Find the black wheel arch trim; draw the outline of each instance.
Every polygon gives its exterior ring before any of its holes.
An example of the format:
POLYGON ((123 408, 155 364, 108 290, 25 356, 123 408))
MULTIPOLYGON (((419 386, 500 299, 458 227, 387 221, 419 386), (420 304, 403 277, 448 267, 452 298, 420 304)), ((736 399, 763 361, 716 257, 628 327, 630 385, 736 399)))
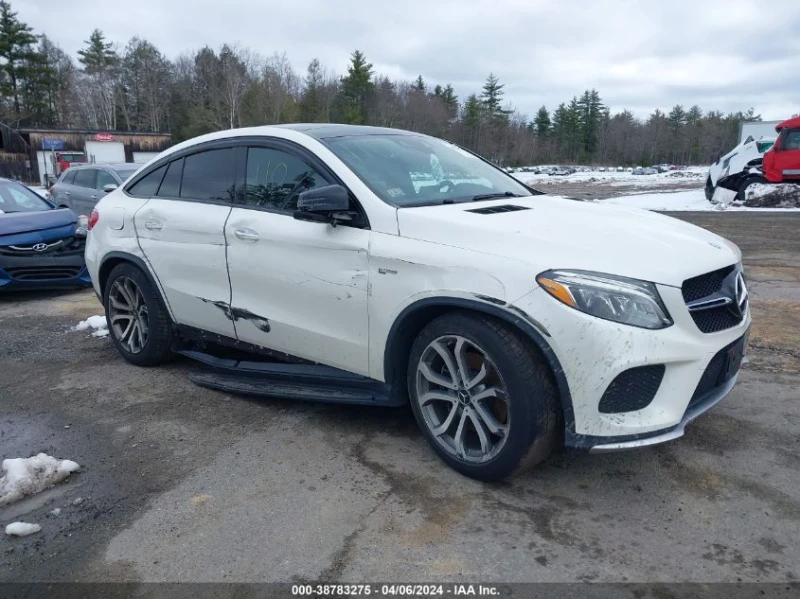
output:
MULTIPOLYGON (((131 263, 139 268, 157 292, 167 308, 167 312, 172 320, 171 309, 164 294, 161 286, 155 274, 150 268, 143 258, 132 254, 120 251, 112 251, 105 255, 101 261, 98 271, 98 276, 103 270, 106 263, 112 260, 131 263)), ((101 286, 101 302, 104 304, 106 281, 101 279, 97 281, 101 286)))
POLYGON ((524 318, 518 313, 510 311, 493 303, 456 297, 434 297, 419 300, 409 305, 400 313, 391 326, 384 351, 384 380, 395 387, 395 366, 400 348, 395 346, 404 321, 415 312, 430 307, 445 307, 477 311, 497 318, 511 325, 521 332, 537 346, 548 363, 554 376, 562 407, 566 431, 575 432, 574 409, 569 386, 561 364, 545 336, 550 334, 545 330, 541 331, 530 321, 524 318))

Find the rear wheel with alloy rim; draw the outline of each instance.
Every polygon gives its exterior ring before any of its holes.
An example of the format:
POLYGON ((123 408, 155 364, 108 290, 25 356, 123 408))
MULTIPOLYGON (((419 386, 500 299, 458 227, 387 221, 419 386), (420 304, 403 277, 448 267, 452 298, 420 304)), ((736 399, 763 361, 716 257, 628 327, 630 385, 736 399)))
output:
POLYGON ((104 303, 110 336, 121 355, 128 361, 137 365, 146 366, 161 363, 170 358, 171 324, 165 307, 157 290, 143 272, 133 264, 124 263, 114 267, 107 280, 104 293, 104 303))
POLYGON ((484 480, 501 479, 545 459, 557 442, 559 417, 557 398, 548 368, 530 342, 500 321, 480 315, 468 313, 452 313, 436 319, 423 329, 413 345, 409 362, 408 387, 413 410, 419 426, 439 456, 450 465, 467 476, 484 480))

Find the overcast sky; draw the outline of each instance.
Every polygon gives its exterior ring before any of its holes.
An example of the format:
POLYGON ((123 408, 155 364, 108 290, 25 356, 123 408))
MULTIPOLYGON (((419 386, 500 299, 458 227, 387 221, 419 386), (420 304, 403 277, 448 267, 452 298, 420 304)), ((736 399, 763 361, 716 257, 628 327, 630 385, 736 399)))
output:
POLYGON ((745 110, 752 106, 767 120, 787 118, 800 111, 800 0, 284 0, 11 0, 12 8, 39 33, 44 32, 74 56, 93 28, 100 28, 110 40, 122 46, 133 36, 145 37, 170 58, 206 45, 216 48, 226 43, 249 47, 263 56, 284 51, 300 74, 314 57, 339 74, 344 72, 352 49, 362 50, 378 72, 396 78, 413 79, 420 73, 428 83, 452 83, 460 97, 479 90, 488 73, 494 72, 506 86, 505 100, 530 116, 544 103, 549 109, 594 86, 614 112, 626 108, 643 117, 656 108, 667 110, 676 103, 726 111, 745 110))

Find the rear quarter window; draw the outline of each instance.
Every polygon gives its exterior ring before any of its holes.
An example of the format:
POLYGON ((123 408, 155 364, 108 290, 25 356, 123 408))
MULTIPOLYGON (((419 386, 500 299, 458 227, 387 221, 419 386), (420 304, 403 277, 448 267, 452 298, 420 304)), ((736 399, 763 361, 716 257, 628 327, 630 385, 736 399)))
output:
POLYGON ((165 165, 147 174, 143 177, 137 180, 134 184, 127 187, 126 192, 133 196, 142 197, 150 197, 155 195, 160 185, 167 167, 165 165))

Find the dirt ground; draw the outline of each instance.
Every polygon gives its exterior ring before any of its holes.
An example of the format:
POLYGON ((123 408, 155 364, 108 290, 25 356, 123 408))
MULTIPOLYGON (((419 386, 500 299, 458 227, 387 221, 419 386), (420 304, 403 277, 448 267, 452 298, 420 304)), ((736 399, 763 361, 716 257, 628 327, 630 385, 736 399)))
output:
POLYGON ((684 438, 665 445, 627 453, 600 455, 560 454, 527 475, 502 484, 484 484, 464 478, 442 464, 419 435, 409 409, 370 409, 244 399, 193 386, 186 376, 201 367, 182 359, 162 368, 140 369, 123 362, 108 340, 68 330, 80 320, 101 311, 92 291, 30 294, 0 298, 0 457, 28 456, 41 451, 78 461, 83 468, 58 487, 0 510, 2 525, 17 519, 41 524, 42 532, 22 539, 0 538, 0 581, 303 581, 432 580, 662 582, 689 581, 797 582, 800 572, 800 214, 685 213, 677 216, 728 236, 743 248, 754 317, 749 357, 736 388, 727 399, 688 427, 684 438), (63 509, 59 516, 48 515, 55 506, 63 509))

